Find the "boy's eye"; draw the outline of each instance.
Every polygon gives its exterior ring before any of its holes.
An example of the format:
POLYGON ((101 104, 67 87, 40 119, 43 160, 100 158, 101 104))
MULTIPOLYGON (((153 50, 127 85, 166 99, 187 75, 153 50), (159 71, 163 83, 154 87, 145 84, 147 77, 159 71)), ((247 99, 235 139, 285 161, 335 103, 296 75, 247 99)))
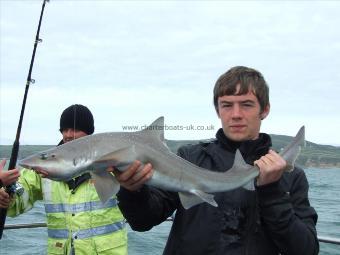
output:
POLYGON ((248 103, 243 103, 242 106, 247 107, 252 107, 255 105, 253 103, 247 102, 248 103))

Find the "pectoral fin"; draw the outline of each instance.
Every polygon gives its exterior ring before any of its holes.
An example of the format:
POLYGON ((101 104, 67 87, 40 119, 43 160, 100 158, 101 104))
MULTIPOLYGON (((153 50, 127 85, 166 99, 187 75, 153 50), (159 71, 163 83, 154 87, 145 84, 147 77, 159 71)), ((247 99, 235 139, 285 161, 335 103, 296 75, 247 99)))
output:
POLYGON ((111 198, 119 191, 120 185, 112 174, 104 170, 105 171, 99 171, 90 173, 94 181, 94 185, 98 195, 102 203, 104 204, 111 198))
POLYGON ((206 202, 215 207, 217 207, 218 206, 215 200, 214 201, 214 196, 210 194, 197 190, 191 190, 190 193, 179 192, 179 195, 182 206, 186 209, 188 209, 196 205, 201 203, 206 202))

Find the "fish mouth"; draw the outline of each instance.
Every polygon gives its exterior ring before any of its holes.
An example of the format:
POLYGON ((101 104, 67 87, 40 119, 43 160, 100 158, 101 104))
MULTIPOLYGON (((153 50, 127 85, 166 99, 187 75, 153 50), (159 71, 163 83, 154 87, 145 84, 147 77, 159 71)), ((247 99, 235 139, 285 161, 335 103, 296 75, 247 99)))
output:
POLYGON ((23 161, 19 161, 18 164, 20 166, 24 168, 31 169, 32 169, 32 166, 28 164, 23 161))
POLYGON ((31 170, 33 170, 37 173, 43 176, 43 177, 47 177, 49 174, 47 170, 40 167, 35 167, 35 168, 31 170))
POLYGON ((23 163, 20 163, 18 164, 24 168, 35 171, 36 173, 41 175, 45 177, 46 175, 47 177, 48 173, 47 169, 41 168, 43 167, 34 166, 23 163))
POLYGON ((18 165, 19 164, 22 167, 28 169, 33 170, 37 172, 45 172, 47 171, 43 169, 43 168, 35 166, 24 161, 19 161, 18 165))

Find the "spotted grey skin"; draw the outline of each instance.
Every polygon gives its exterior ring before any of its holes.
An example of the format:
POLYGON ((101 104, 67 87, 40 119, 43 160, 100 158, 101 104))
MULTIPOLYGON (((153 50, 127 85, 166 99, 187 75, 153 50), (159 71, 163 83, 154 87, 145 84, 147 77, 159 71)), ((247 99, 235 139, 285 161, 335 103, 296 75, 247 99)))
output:
MULTIPOLYGON (((259 175, 258 167, 246 164, 238 150, 236 154, 233 166, 225 172, 216 172, 201 168, 179 157, 170 151, 164 141, 164 118, 160 117, 144 130, 136 132, 120 132, 100 133, 83 137, 28 157, 18 162, 21 166, 39 171, 43 170, 48 173, 47 178, 58 181, 67 181, 89 171, 94 180, 95 186, 101 201, 105 203, 108 199, 119 191, 119 183, 115 180, 114 176, 105 170, 110 166, 114 166, 123 172, 134 160, 138 160, 145 164, 149 162, 153 165, 154 173, 152 177, 146 184, 166 190, 178 192, 183 207, 187 209, 197 204, 204 202, 217 206, 212 193, 222 192, 242 187, 253 189, 253 179, 259 175)), ((302 127, 294 139, 280 154, 287 162, 288 166, 293 166, 304 140, 304 127, 302 127)))

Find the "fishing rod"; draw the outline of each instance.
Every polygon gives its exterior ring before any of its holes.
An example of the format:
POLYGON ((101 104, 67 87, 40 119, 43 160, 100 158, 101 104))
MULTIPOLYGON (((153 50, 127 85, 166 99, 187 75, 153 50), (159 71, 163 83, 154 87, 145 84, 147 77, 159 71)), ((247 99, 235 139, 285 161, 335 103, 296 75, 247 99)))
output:
MULTIPOLYGON (((36 51, 38 43, 43 42, 39 37, 41 23, 46 2, 49 2, 49 0, 43 0, 38 27, 35 40, 33 51, 30 64, 25 90, 21 111, 15 140, 12 147, 11 155, 8 170, 11 170, 15 168, 17 160, 19 149, 19 143, 22 125, 25 108, 27 99, 28 91, 30 84, 36 82, 31 77, 35 56, 36 51)), ((14 183, 6 187, 6 192, 10 195, 17 194, 22 196, 23 188, 18 184, 14 183)), ((0 240, 2 236, 6 219, 7 208, 0 208, 0 240)))

